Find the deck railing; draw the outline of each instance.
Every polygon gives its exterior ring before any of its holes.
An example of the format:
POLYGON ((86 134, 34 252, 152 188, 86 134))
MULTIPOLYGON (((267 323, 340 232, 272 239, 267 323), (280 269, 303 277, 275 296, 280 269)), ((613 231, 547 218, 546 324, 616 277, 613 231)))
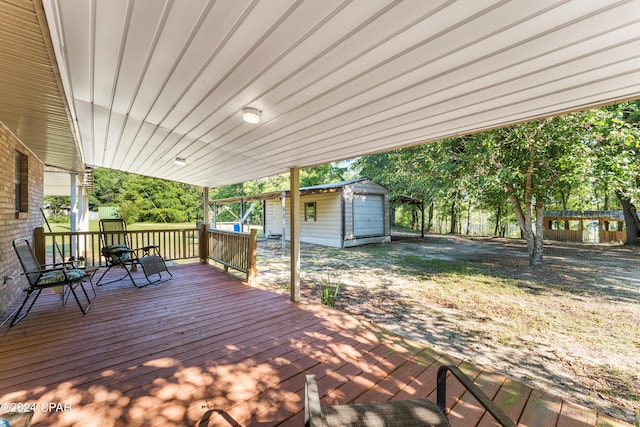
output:
MULTIPOLYGON (((127 230, 131 247, 136 248, 153 245, 158 246, 161 254, 168 261, 199 259, 202 263, 209 259, 221 263, 225 269, 232 268, 245 273, 249 282, 256 278, 255 268, 257 235, 254 229, 251 233, 237 233, 211 229, 201 226, 201 228, 134 230, 127 230)), ((60 262, 75 258, 80 259, 88 266, 104 266, 105 262, 101 254, 100 232, 96 231, 68 232, 46 232, 40 227, 34 230, 34 249, 40 262, 46 264, 60 262)))
POLYGON ((248 233, 241 233, 210 229, 207 229, 207 247, 206 251, 208 259, 221 263, 225 269, 232 268, 245 273, 247 282, 252 283, 257 276, 256 261, 257 232, 254 228, 248 233))

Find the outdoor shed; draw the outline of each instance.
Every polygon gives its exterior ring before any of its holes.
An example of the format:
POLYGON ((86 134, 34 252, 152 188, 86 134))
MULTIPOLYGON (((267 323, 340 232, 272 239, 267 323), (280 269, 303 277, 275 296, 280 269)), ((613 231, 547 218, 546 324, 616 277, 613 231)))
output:
MULTIPOLYGON (((300 241, 334 247, 351 247, 365 244, 387 242, 391 240, 390 231, 388 189, 368 179, 353 180, 301 188, 300 207, 300 241)), ((284 216, 283 211, 282 200, 267 200, 265 204, 265 234, 283 234, 288 241, 289 198, 287 193, 284 205, 284 216)))
POLYGON ((544 233, 545 238, 551 240, 575 242, 594 242, 598 243, 617 242, 626 242, 626 233, 624 225, 624 213, 620 210, 610 210, 600 211, 550 210, 545 212, 544 219, 545 228, 544 233), (585 229, 585 222, 588 224, 585 229))
MULTIPOLYGON (((300 241, 303 242, 339 248, 391 241, 388 190, 369 179, 362 178, 353 180, 300 188, 300 241)), ((271 238, 283 238, 289 241, 290 195, 287 190, 240 198, 223 199, 214 201, 215 205, 252 202, 263 201, 263 224, 265 236, 271 238)))

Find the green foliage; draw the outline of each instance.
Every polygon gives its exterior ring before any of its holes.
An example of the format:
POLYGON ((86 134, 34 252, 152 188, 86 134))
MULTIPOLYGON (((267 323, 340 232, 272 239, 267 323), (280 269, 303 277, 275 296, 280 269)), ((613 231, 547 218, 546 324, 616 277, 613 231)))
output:
MULTIPOLYGON (((112 170, 99 168, 94 170, 94 191, 89 198, 90 209, 95 210, 100 206, 118 206, 122 217, 129 223, 138 222, 155 222, 159 223, 190 222, 201 220, 202 190, 195 186, 112 170)), ((287 174, 211 189, 209 193, 210 200, 252 195, 285 190, 289 188, 289 179, 287 174)), ((301 186, 309 186, 343 180, 344 168, 335 163, 307 169, 301 171, 301 186)), ((237 221, 240 214, 240 204, 233 204, 224 208, 220 206, 217 212, 219 221, 228 222, 237 221)), ((250 223, 261 223, 262 206, 258 203, 251 214, 250 223)))
POLYGON ((60 212, 59 212, 49 216, 47 219, 49 223, 62 223, 69 224, 70 222, 70 216, 67 214, 60 212))
POLYGON ((300 186, 305 187, 341 181, 343 180, 343 170, 333 163, 306 169, 300 170, 300 186))
POLYGON ((290 291, 290 283, 288 282, 281 282, 280 284, 279 282, 277 286, 282 289, 288 291, 290 291))
POLYGON ((332 283, 331 278, 327 275, 327 280, 321 287, 320 294, 321 304, 334 308, 336 303, 341 285, 342 284, 338 282, 337 284, 332 283))
POLYGON ((50 223, 70 223, 70 217, 68 213, 70 206, 70 196, 44 196, 44 206, 50 213, 46 220, 50 223))
POLYGON ((127 223, 142 222, 172 223, 177 222, 195 222, 201 218, 201 189, 191 185, 104 169, 95 169, 94 174, 94 192, 90 199, 90 204, 94 209, 99 206, 110 205, 119 206, 121 216, 127 223))
POLYGON ((607 188, 615 190, 636 204, 640 203, 640 128, 638 124, 638 112, 640 108, 640 101, 634 101, 590 111, 589 129, 593 136, 587 145, 591 155, 591 173, 594 184, 601 189, 607 188))
POLYGON ((134 201, 124 200, 120 205, 118 212, 119 216, 127 223, 130 224, 138 222, 141 215, 141 210, 139 206, 134 201))

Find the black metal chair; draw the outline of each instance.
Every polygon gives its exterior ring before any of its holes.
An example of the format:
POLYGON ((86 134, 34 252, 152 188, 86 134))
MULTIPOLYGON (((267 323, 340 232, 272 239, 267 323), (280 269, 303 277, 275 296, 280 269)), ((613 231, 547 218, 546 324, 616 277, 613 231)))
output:
POLYGON ((160 254, 158 246, 154 245, 150 245, 135 249, 132 249, 130 243, 125 221, 121 219, 103 219, 99 221, 101 246, 102 244, 101 252, 105 260, 107 267, 95 284, 100 287, 102 280, 109 271, 114 267, 121 267, 125 269, 125 274, 119 278, 103 284, 111 283, 122 280, 128 276, 135 287, 141 287, 162 281, 162 273, 166 272, 170 277, 164 280, 169 280, 172 276, 167 267, 163 257, 160 254), (138 284, 130 273, 136 270, 139 265, 142 269, 146 279, 146 283, 138 284), (158 275, 155 280, 151 280, 150 276, 158 275))
POLYGON ((72 294, 83 314, 87 313, 91 305, 91 301, 83 285, 86 276, 86 272, 80 269, 76 269, 71 261, 45 265, 40 265, 32 250, 28 240, 20 238, 13 241, 13 246, 22 268, 25 276, 29 284, 29 288, 25 289, 26 297, 13 318, 10 326, 13 326, 27 316, 43 289, 50 288, 62 287, 64 292, 64 286, 68 286, 68 291, 72 294), (81 289, 87 301, 86 306, 82 306, 75 289, 79 287, 81 289), (23 314, 22 312, 29 299, 34 292, 36 296, 23 314))
POLYGON ((438 371, 437 378, 437 404, 425 398, 407 400, 339 405, 321 407, 317 385, 314 375, 307 375, 305 387, 305 427, 328 427, 349 426, 354 427, 377 426, 393 426, 402 427, 423 426, 444 427, 450 425, 446 416, 446 383, 447 371, 451 372, 494 418, 500 424, 505 427, 516 427, 515 423, 507 417, 501 409, 492 401, 461 371, 456 366, 441 366, 438 371))

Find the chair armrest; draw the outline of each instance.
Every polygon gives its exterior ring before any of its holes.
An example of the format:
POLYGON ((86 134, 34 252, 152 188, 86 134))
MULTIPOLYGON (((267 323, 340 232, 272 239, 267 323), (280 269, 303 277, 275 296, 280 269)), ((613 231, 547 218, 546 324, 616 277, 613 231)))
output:
POLYGON ((106 248, 102 247, 102 252, 104 256, 116 256, 118 257, 124 254, 129 253, 133 253, 136 251, 130 248, 122 247, 106 248))
POLYGON ((146 255, 150 255, 150 251, 154 249, 154 253, 159 254, 159 246, 155 245, 149 245, 147 246, 146 246, 134 249, 134 251, 138 252, 142 252, 143 256, 146 255))
POLYGON ((437 378, 437 404, 441 411, 446 414, 446 381, 447 371, 451 372, 458 380, 480 403, 494 418, 500 424, 505 427, 517 427, 517 425, 509 418, 506 415, 485 393, 481 391, 479 387, 470 380, 460 369, 455 366, 447 365, 443 365, 438 369, 437 378))
POLYGON ((315 375, 307 375, 305 383, 305 427, 322 427, 322 419, 319 395, 315 375))

